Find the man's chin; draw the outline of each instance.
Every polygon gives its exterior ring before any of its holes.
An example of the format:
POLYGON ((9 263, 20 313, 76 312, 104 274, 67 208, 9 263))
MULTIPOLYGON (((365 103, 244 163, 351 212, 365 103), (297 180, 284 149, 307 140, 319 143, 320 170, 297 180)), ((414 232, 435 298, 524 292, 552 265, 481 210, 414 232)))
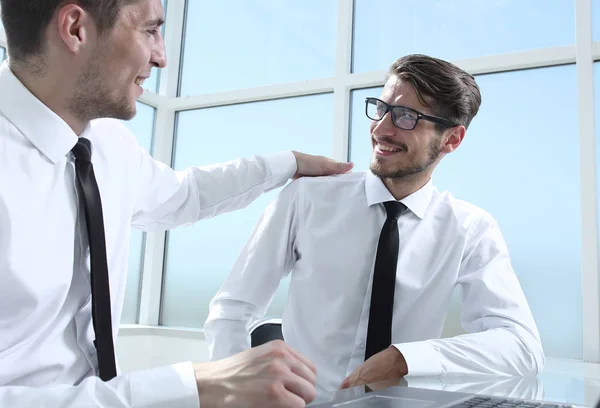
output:
POLYGON ((372 174, 382 179, 386 178, 390 178, 399 179, 407 177, 410 173, 404 169, 396 167, 386 166, 382 166, 379 162, 373 161, 370 166, 370 170, 372 174))
POLYGON ((378 164, 374 164, 372 163, 370 167, 370 171, 376 176, 380 178, 388 178, 393 172, 390 171, 390 170, 383 167, 378 164))
POLYGON ((135 102, 133 105, 123 105, 113 110, 108 117, 115 119, 127 121, 133 119, 135 116, 137 111, 135 102))
POLYGON ((400 169, 388 163, 383 162, 376 157, 373 157, 370 165, 370 169, 373 174, 379 177, 387 177, 391 174, 397 173, 400 169))
POLYGON ((137 108, 136 99, 134 99, 129 101, 129 103, 122 106, 121 113, 123 117, 122 119, 125 120, 129 120, 133 119, 136 115, 137 111, 137 108))
POLYGON ((129 111, 124 112, 123 117, 124 115, 123 120, 127 120, 126 121, 133 119, 136 116, 137 112, 135 107, 131 110, 127 110, 129 111))

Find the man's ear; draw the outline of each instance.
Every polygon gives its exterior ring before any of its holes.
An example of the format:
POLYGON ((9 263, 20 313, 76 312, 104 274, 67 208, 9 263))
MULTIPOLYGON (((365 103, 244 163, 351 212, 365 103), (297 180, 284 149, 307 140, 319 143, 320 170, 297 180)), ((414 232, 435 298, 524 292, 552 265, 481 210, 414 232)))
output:
POLYGON ((57 15, 57 25, 59 37, 68 49, 73 53, 77 53, 81 51, 90 40, 92 33, 93 21, 88 13, 78 5, 70 3, 60 8, 57 15))
POLYGON ((457 149, 462 142, 466 133, 466 129, 463 125, 447 129, 444 133, 444 143, 441 152, 444 153, 450 153, 457 149))

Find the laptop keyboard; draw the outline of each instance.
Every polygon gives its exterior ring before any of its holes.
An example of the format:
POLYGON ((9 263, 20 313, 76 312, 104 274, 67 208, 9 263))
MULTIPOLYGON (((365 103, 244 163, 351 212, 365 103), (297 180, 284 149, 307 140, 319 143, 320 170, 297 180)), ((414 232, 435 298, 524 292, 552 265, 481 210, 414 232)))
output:
POLYGON ((474 396, 475 397, 454 405, 450 408, 571 408, 571 405, 560 404, 556 404, 545 402, 534 402, 515 399, 506 399, 490 397, 474 396))

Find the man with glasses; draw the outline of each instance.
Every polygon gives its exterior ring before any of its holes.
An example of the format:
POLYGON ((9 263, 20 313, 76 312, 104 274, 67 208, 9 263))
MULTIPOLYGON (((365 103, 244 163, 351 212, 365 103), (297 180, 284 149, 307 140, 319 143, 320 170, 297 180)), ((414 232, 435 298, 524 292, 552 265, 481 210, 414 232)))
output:
POLYGON ((366 114, 371 120, 372 159, 369 172, 314 179, 302 179, 288 185, 263 214, 218 294, 212 301, 205 329, 212 359, 223 358, 250 347, 248 328, 253 321, 264 316, 281 279, 291 274, 287 303, 283 316, 284 340, 317 364, 317 391, 323 392, 411 375, 435 375, 447 372, 504 375, 535 375, 544 367, 544 357, 538 330, 511 264, 508 250, 495 220, 483 210, 434 188, 430 177, 441 159, 459 147, 481 103, 480 91, 473 77, 449 62, 421 55, 402 56, 392 65, 381 96, 366 98, 366 114), (456 287, 462 288, 462 326, 467 333, 453 338, 440 339, 452 293, 456 287))

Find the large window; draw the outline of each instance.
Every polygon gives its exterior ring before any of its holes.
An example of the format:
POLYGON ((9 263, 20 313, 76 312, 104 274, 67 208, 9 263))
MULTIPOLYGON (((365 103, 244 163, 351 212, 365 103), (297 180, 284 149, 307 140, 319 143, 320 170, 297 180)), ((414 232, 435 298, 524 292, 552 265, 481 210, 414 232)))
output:
MULTIPOLYGON (((594 152, 591 142, 595 136, 589 120, 595 107, 577 90, 595 88, 595 95, 600 95, 600 68, 595 67, 596 84, 586 67, 590 51, 594 60, 600 60, 600 0, 422 0, 305 0, 234 0, 224 3, 205 0, 172 1, 166 32, 170 49, 169 74, 162 77, 169 97, 146 94, 140 100, 157 108, 156 156, 178 169, 191 165, 210 164, 243 156, 293 149, 354 160, 357 170, 368 169, 371 147, 363 97, 379 94, 385 71, 398 57, 411 53, 422 53, 449 60, 476 74, 484 102, 461 147, 443 160, 433 177, 437 187, 486 209, 498 220, 511 253, 514 268, 531 305, 547 355, 600 361, 600 340, 593 337, 600 329, 597 288, 590 284, 598 274, 594 265, 600 251, 596 244, 596 209, 586 203, 586 194, 598 194, 590 168, 600 160, 600 140, 594 152)), ((264 208, 277 192, 270 192, 245 209, 163 234, 148 234, 148 247, 157 251, 146 258, 141 324, 202 328, 210 300, 217 292, 264 208)), ((132 261, 124 321, 136 321, 143 236, 132 236, 132 261)), ((280 315, 286 300, 285 280, 267 314, 280 315)), ((136 120, 148 127, 153 121, 154 108, 144 107, 136 120)), ((145 83, 154 92, 160 84, 153 78, 145 83)), ((137 136, 153 134, 148 129, 136 132, 137 136)), ((596 97, 595 110, 600 113, 600 103, 596 97)))
POLYGON ((353 73, 385 69, 401 55, 416 53, 426 54, 449 60, 453 60, 556 46, 569 45, 575 43, 574 4, 572 0, 554 0, 551 5, 545 0, 402 0, 355 0, 354 12, 353 73))
MULTIPOLYGON (((552 356, 578 358, 582 357, 581 252, 581 219, 579 195, 579 151, 577 117, 577 85, 574 65, 477 76, 483 97, 481 109, 471 125, 464 141, 457 151, 444 158, 434 173, 433 182, 441 190, 448 190, 457 198, 466 200, 490 212, 498 221, 509 248, 514 269, 522 285, 540 331, 546 353, 552 356), (531 95, 546 95, 532 104, 531 95)), ((368 120, 364 114, 364 97, 380 95, 381 88, 354 91, 352 97, 351 157, 361 171, 368 168, 371 151, 368 120)))
MULTIPOLYGON (((141 273, 143 263, 145 235, 141 230, 132 229, 131 233, 127 283, 125 297, 124 306, 121 319, 121 323, 137 323, 138 317, 139 296, 141 273)), ((138 101, 137 106, 137 114, 133 119, 125 123, 136 136, 141 147, 151 153, 153 144, 155 113, 155 109, 138 101)))
POLYGON ((225 2, 202 0, 188 1, 181 88, 181 96, 192 95, 240 89, 285 82, 332 76, 334 72, 335 62, 336 1, 310 0, 261 0, 257 1, 233 0, 225 2))
MULTIPOLYGON (((180 169, 190 165, 204 165, 256 154, 292 149, 316 154, 331 155, 331 136, 333 125, 333 99, 331 93, 316 96, 292 98, 183 112, 179 113, 173 167, 180 169)), ((168 240, 162 312, 162 323, 172 326, 202 327, 208 313, 208 302, 214 296, 229 272, 240 250, 249 236, 260 214, 277 192, 272 192, 262 196, 246 209, 200 222, 196 225, 171 231, 168 240)), ((270 316, 280 316, 286 299, 287 280, 281 286, 268 312, 270 316)))

